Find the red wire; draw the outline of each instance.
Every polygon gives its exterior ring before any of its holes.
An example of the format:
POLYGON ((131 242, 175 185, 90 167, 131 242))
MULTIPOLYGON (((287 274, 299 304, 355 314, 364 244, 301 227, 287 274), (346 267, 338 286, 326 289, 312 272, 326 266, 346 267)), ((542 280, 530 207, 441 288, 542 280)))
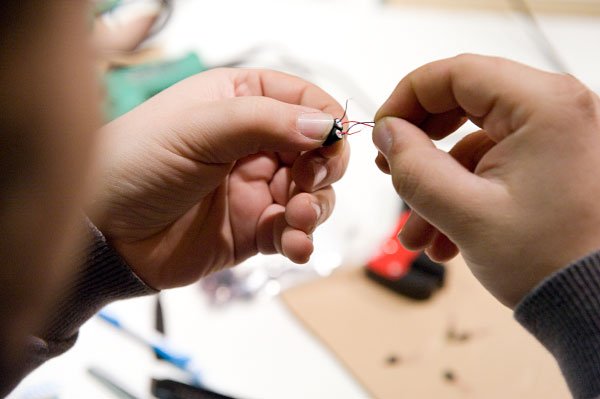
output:
MULTIPOLYGON (((347 124, 355 124, 349 128, 352 128, 357 125, 362 125, 367 126, 373 128, 374 126, 373 124, 369 122, 351 121, 345 121, 347 122, 342 122, 342 125, 347 124)), ((360 132, 363 130, 356 130, 358 131, 350 132, 348 131, 343 133, 343 134, 348 135, 352 135, 360 132)))

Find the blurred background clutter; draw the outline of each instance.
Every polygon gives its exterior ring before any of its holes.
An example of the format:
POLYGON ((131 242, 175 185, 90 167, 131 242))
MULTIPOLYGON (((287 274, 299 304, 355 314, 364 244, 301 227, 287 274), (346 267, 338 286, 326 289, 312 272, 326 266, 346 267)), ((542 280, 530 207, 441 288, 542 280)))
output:
MULTIPOLYGON (((496 302, 477 284, 459 258, 443 266, 401 248, 395 236, 407 212, 388 180, 373 164, 376 153, 368 127, 348 138, 353 152, 345 178, 335 185, 337 202, 333 215, 314 235, 315 251, 308 265, 296 265, 277 255, 256 256, 238 267, 211 275, 191 287, 165 291, 159 295, 112 304, 83 327, 75 349, 35 370, 11 395, 11 399, 58 398, 338 398, 350 399, 420 397, 467 398, 525 397, 566 398, 569 392, 554 361, 537 342, 512 320, 511 312, 496 302)), ((216 67, 243 67, 276 69, 298 75, 323 87, 343 105, 348 99, 348 113, 353 120, 369 120, 404 75, 424 63, 466 52, 502 56, 546 70, 572 74, 600 94, 600 0, 258 0, 109 0, 89 2, 105 95, 104 111, 106 122, 120 116, 167 87, 191 75, 216 67)), ((468 124, 437 145, 446 150, 475 126, 468 124)))

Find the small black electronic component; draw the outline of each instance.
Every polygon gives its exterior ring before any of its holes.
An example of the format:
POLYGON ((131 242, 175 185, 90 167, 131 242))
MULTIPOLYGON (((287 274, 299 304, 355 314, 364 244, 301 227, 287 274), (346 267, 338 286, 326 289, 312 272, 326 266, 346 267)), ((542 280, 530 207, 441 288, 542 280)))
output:
POLYGON ((328 146, 342 139, 344 134, 343 133, 343 125, 341 120, 339 119, 335 119, 332 128, 323 144, 323 146, 328 146))
POLYGON ((375 122, 368 122, 350 121, 342 122, 347 113, 348 103, 347 99, 343 115, 339 118, 334 119, 334 122, 332 128, 322 146, 329 146, 342 139, 346 135, 351 135, 360 132, 360 130, 351 132, 354 127, 360 125, 366 126, 372 128, 375 122), (344 124, 350 124, 346 131, 344 131, 344 124))

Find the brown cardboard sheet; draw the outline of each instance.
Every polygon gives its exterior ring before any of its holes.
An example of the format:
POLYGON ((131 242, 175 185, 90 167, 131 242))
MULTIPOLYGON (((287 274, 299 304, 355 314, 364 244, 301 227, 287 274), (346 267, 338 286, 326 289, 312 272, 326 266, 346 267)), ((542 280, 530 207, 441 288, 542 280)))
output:
POLYGON ((343 269, 329 277, 286 291, 283 295, 284 301, 295 315, 318 337, 327 345, 374 398, 382 399, 411 398, 483 398, 488 399, 503 398, 570 398, 568 390, 555 361, 549 353, 513 319, 512 312, 498 302, 478 284, 462 260, 458 259, 447 265, 447 285, 429 301, 419 302, 406 299, 368 279, 362 269, 343 269))
POLYGON ((386 3, 394 5, 436 7, 459 9, 479 9, 497 11, 502 11, 513 10, 517 7, 521 8, 523 4, 533 12, 538 13, 588 15, 600 15, 600 0, 526 0, 520 4, 514 0, 386 0, 386 3))

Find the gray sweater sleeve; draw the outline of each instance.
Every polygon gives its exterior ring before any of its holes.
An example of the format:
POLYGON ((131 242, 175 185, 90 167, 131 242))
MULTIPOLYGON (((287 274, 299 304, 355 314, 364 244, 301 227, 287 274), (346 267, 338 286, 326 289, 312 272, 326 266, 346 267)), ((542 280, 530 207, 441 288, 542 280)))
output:
POLYGON ((586 399, 600 397, 600 250, 579 260, 546 279, 524 298, 515 309, 515 318, 529 331, 550 351, 557 361, 575 399, 586 399))
POLYGON ((116 300, 130 298, 158 292, 145 284, 129 267, 108 243, 100 231, 88 221, 86 245, 79 258, 80 267, 73 278, 65 289, 65 294, 49 316, 46 323, 46 327, 38 334, 29 338, 27 351, 24 355, 23 364, 13 369, 13 375, 0 377, 0 398, 12 390, 24 376, 47 360, 64 352, 73 346, 77 338, 79 327, 105 305, 116 300))

